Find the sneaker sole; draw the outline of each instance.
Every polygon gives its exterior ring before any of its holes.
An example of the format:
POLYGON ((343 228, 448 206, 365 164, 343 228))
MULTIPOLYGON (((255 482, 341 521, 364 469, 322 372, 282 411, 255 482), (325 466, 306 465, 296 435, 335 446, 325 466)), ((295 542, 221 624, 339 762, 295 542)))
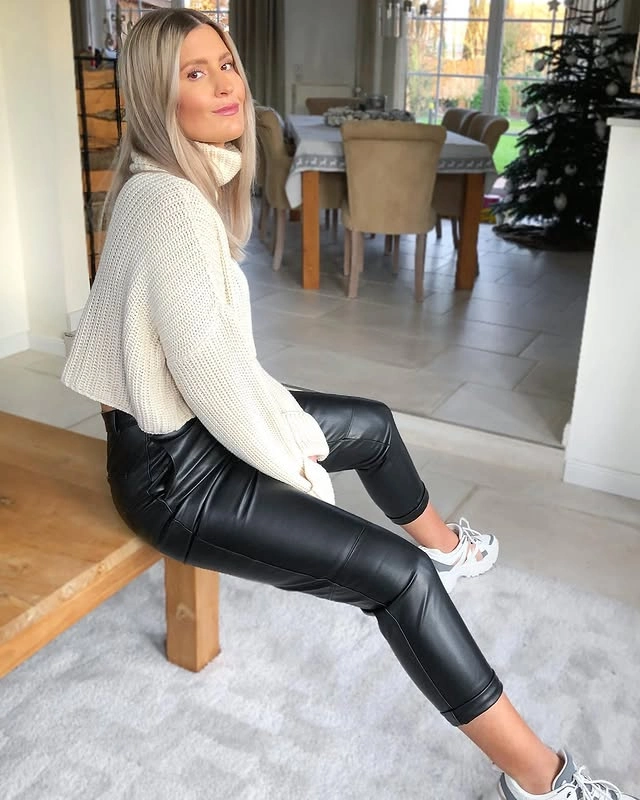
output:
POLYGON ((496 563, 499 553, 499 540, 496 540, 496 545, 495 549, 480 561, 475 563, 482 567, 481 569, 476 568, 472 568, 472 565, 464 565, 459 569, 438 573, 442 583, 447 592, 451 593, 459 578, 472 578, 481 576, 491 569, 496 563))

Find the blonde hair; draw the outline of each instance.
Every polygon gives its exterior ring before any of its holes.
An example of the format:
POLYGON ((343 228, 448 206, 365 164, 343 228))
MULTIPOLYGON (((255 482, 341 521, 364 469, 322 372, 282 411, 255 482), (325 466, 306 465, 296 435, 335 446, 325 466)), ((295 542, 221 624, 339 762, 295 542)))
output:
POLYGON ((256 150, 255 113, 247 78, 236 48, 228 33, 204 14, 190 9, 166 9, 146 13, 126 37, 118 63, 118 76, 123 93, 126 116, 126 125, 114 165, 114 176, 104 204, 103 215, 109 217, 118 194, 131 174, 129 170, 133 150, 147 156, 168 172, 191 181, 220 213, 226 228, 233 257, 239 258, 251 232, 252 223, 251 190, 255 172, 256 150), (245 86, 244 119, 244 133, 232 143, 242 152, 242 166, 237 176, 224 186, 217 186, 212 166, 201 151, 181 130, 177 119, 180 53, 185 37, 202 24, 211 26, 221 37, 233 58, 235 67, 245 86))

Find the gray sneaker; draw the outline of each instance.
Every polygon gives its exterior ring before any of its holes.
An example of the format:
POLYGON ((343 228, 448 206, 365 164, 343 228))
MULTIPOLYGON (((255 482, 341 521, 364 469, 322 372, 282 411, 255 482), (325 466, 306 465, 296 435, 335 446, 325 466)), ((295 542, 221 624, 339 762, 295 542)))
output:
POLYGON ((554 781, 550 792, 545 794, 532 796, 521 789, 515 781, 503 773, 498 783, 498 796, 503 800, 528 800, 532 797, 541 798, 545 800, 640 800, 635 797, 624 793, 609 781, 591 779, 587 773, 584 766, 578 768, 570 754, 565 751, 560 751, 559 755, 564 761, 564 766, 554 781))

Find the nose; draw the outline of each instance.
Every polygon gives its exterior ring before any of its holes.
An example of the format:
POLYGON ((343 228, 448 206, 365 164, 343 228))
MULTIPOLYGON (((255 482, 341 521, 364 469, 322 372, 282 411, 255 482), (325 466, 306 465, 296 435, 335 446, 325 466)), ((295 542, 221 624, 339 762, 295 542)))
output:
POLYGON ((216 96, 227 96, 232 94, 233 90, 233 85, 230 74, 224 71, 220 71, 216 79, 214 88, 216 96))

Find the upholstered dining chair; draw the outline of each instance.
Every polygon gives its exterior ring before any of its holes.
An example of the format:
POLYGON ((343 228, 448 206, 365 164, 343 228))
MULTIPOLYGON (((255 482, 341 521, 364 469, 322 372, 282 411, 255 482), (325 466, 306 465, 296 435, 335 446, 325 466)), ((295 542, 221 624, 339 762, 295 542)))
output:
POLYGON ((321 115, 330 108, 350 106, 355 107, 357 100, 353 97, 308 97, 305 101, 305 105, 309 114, 314 115, 321 115))
MULTIPOLYGON (((363 268, 364 248, 364 233, 383 233, 395 237, 396 245, 400 234, 416 234, 415 269, 415 300, 421 303, 424 297, 424 266, 427 232, 435 226, 435 216, 431 202, 436 173, 441 150, 446 137, 446 130, 443 126, 395 121, 368 120, 364 121, 349 121, 342 124, 341 129, 346 168, 348 197, 343 209, 342 218, 345 234, 344 273, 349 275, 347 293, 350 298, 357 297, 359 275, 363 268)), ((394 273, 399 265, 394 257, 394 273)))
MULTIPOLYGON (((436 233, 437 237, 441 237, 440 219, 445 218, 450 220, 454 246, 457 250, 459 242, 459 222, 463 211, 465 184, 465 175, 442 174, 437 176, 436 182, 433 194, 433 205, 437 215, 436 233)), ((502 135, 508 130, 509 122, 506 118, 500 116, 485 114, 478 114, 473 117, 468 131, 466 135, 487 145, 492 156, 502 135)))
POLYGON ((464 136, 469 136, 469 130, 473 120, 481 113, 476 110, 470 110, 464 117, 461 122, 459 128, 456 132, 464 136))
MULTIPOLYGON (((284 249, 287 214, 291 209, 285 190, 285 184, 291 167, 292 157, 287 148, 284 133, 284 124, 278 112, 268 107, 256 115, 256 123, 257 137, 264 161, 264 189, 269 209, 274 209, 276 216, 276 227, 272 249, 273 255, 272 268, 277 271, 281 266, 284 249)), ((342 206, 346 193, 346 181, 343 173, 321 173, 319 183, 319 207, 325 209, 333 209, 336 213, 342 206)))
POLYGON ((479 112, 466 108, 449 108, 442 117, 441 124, 449 131, 459 133, 461 132, 461 128, 467 118, 474 116, 479 112))

